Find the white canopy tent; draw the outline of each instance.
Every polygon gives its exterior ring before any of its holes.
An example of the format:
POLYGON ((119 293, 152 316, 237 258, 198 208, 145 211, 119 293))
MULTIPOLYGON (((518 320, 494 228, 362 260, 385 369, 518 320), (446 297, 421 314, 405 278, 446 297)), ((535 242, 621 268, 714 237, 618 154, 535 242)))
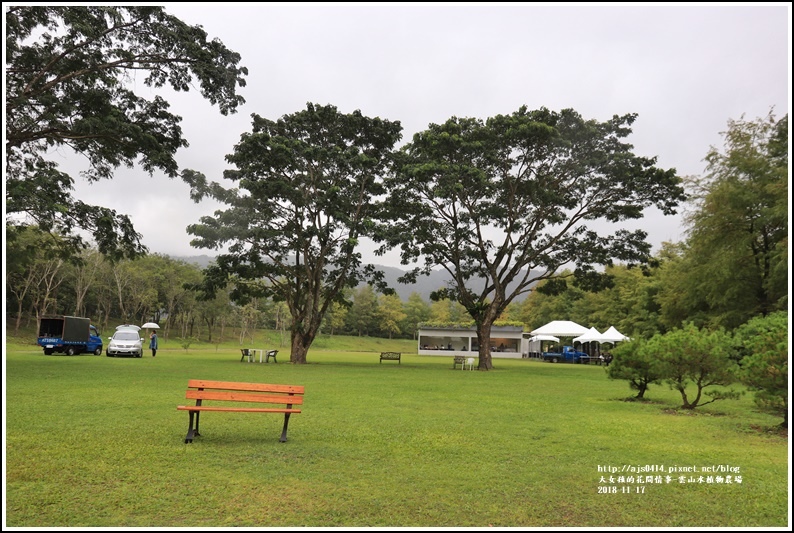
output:
POLYGON ((535 335, 530 338, 531 343, 532 342, 541 341, 548 341, 559 342, 560 340, 559 338, 552 335, 541 334, 539 335, 535 335))
POLYGON ((601 335, 595 327, 591 327, 587 333, 573 339, 574 343, 578 342, 583 345, 587 344, 589 348, 582 348, 589 356, 596 356, 599 352, 601 347, 593 343, 600 343, 601 335))
POLYGON ((523 334, 524 338, 522 342, 522 357, 540 357, 540 355, 543 350, 544 342, 549 343, 559 343, 561 338, 548 334, 538 334, 530 337, 528 334, 523 334))
POLYGON ((612 326, 602 334, 598 340, 600 342, 608 342, 613 343, 627 340, 631 340, 629 338, 621 333, 613 326, 612 326))
POLYGON ((601 334, 595 328, 591 327, 588 332, 573 339, 574 342, 580 342, 582 343, 594 341, 597 342, 601 342, 601 334))
POLYGON ((571 321, 552 321, 541 327, 530 332, 531 335, 550 335, 560 337, 573 337, 585 334, 589 331, 587 328, 571 321))

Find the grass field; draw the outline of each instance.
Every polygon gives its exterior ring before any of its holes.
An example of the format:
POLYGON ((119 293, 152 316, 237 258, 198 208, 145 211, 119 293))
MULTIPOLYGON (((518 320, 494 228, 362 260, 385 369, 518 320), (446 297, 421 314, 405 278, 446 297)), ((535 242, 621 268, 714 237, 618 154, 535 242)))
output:
POLYGON ((238 344, 179 346, 176 341, 165 342, 155 358, 112 358, 92 356, 44 356, 37 346, 8 339, 5 353, 6 527, 23 527, 747 527, 784 528, 789 526, 789 450, 787 436, 771 429, 780 420, 755 411, 750 394, 737 401, 716 402, 686 414, 675 409, 681 398, 665 387, 651 387, 648 403, 623 401, 631 394, 625 382, 610 381, 599 366, 554 364, 525 360, 497 360, 491 372, 453 370, 451 358, 416 356, 414 342, 379 339, 343 338, 322 341, 309 352, 309 365, 288 364, 288 348, 280 348, 279 364, 241 363, 238 344), (179 410, 189 378, 305 385, 304 412, 291 417, 287 443, 279 443, 283 415, 238 413, 203 413, 202 436, 186 446, 188 414, 179 410), (404 351, 402 363, 378 362, 378 351, 404 351), (674 467, 696 472, 669 472, 674 467), (649 465, 651 472, 634 472, 649 465))

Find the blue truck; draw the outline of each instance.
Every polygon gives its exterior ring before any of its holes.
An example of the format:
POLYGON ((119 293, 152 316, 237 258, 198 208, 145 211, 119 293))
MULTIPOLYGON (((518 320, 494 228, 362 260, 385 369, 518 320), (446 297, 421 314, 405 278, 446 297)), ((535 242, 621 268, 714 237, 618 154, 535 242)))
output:
POLYGON ((82 353, 91 353, 95 355, 101 355, 103 348, 103 342, 96 327, 91 324, 91 318, 67 316, 51 316, 41 318, 39 328, 37 344, 42 347, 45 355, 51 355, 55 353, 63 353, 67 355, 74 355, 82 353))
POLYGON ((587 359, 589 357, 587 353, 575 350, 572 346, 563 346, 561 352, 542 352, 542 359, 545 361, 555 363, 560 362, 577 363, 581 363, 583 358, 587 359))

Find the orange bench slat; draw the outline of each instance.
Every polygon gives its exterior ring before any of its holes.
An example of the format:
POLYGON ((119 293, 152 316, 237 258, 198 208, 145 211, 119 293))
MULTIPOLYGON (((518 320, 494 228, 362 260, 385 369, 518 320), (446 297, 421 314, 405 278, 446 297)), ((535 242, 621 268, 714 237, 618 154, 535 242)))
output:
POLYGON ((234 407, 203 406, 202 406, 177 406, 177 410, 200 411, 219 411, 242 412, 262 412, 285 413, 301 413, 301 409, 271 408, 256 408, 234 407))
POLYGON ((277 395, 279 396, 242 392, 227 392, 211 390, 188 390, 186 393, 186 399, 227 401, 242 402, 272 403, 285 404, 303 404, 303 396, 297 396, 277 395))
POLYGON ((188 383, 188 388, 216 389, 223 390, 231 390, 257 392, 272 392, 281 393, 304 394, 304 386, 274 384, 254 383, 219 381, 191 379, 188 383))

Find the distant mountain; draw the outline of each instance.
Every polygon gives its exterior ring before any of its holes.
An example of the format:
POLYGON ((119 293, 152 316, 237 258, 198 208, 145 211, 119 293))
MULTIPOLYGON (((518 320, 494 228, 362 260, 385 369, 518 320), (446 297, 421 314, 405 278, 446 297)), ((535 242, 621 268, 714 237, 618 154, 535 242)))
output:
POLYGON ((173 259, 185 262, 189 264, 194 264, 198 266, 203 269, 215 261, 215 257, 204 254, 205 255, 191 256, 174 256, 173 259))
MULTIPOLYGON (((415 284, 402 284, 397 281, 398 278, 406 273, 406 271, 395 267, 391 267, 380 265, 374 265, 384 272, 384 278, 390 287, 394 289, 403 301, 407 301, 410 295, 415 292, 419 294, 425 301, 429 301, 432 292, 449 286, 449 282, 453 279, 445 270, 434 270, 427 276, 418 276, 415 284)), ((472 288, 479 293, 482 289, 484 282, 472 288)), ((508 291, 513 290, 517 284, 513 283, 508 285, 508 291)), ((523 295, 516 299, 521 302, 527 295, 523 295)))
MULTIPOLYGON (((419 276, 415 284, 401 284, 396 280, 407 272, 405 270, 395 267, 379 265, 374 265, 380 270, 384 271, 384 278, 388 285, 396 291, 402 301, 407 301, 411 294, 415 292, 419 294, 425 301, 430 302, 430 294, 434 291, 447 287, 451 278, 447 272, 442 270, 433 270, 429 276, 419 276)), ((199 256, 177 257, 173 258, 190 264, 194 264, 203 269, 213 262, 215 257, 206 255, 197 255, 199 256)), ((522 296, 519 300, 523 300, 522 296)))
POLYGON ((431 293, 448 286, 448 282, 451 278, 446 271, 440 270, 433 271, 429 276, 418 276, 415 284, 402 284, 396 280, 408 271, 399 268, 380 265, 375 265, 376 268, 384 272, 384 279, 388 285, 396 291, 403 302, 407 301, 411 294, 415 292, 419 294, 424 300, 429 302, 431 293))

